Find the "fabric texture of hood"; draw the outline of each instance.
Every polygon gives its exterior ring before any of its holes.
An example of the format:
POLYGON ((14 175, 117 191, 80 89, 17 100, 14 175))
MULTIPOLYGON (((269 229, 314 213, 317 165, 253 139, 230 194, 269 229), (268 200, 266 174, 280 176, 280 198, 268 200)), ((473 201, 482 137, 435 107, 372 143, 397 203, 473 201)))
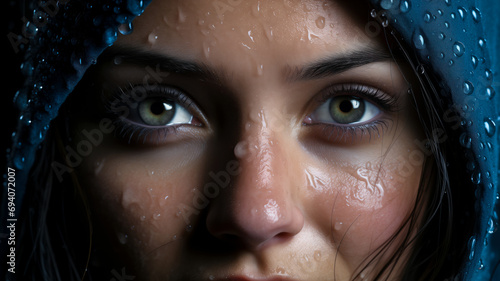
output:
MULTIPOLYGON (((498 187, 499 179, 500 134, 497 126, 500 122, 500 92, 498 72, 500 27, 500 21, 495 13, 500 12, 500 3, 490 1, 428 0, 424 1, 406 0, 371 0, 373 6, 372 17, 381 23, 382 28, 389 26, 400 35, 400 39, 414 49, 420 61, 416 68, 424 79, 429 72, 439 78, 438 93, 451 99, 455 108, 459 108, 463 119, 459 139, 453 140, 460 143, 472 168, 469 177, 476 190, 475 206, 477 217, 474 228, 474 235, 470 237, 468 245, 468 258, 462 272, 463 280, 500 280, 500 272, 495 272, 500 260, 500 234, 496 230, 498 223, 497 213, 500 209, 498 187)), ((61 1, 52 9, 53 15, 46 15, 46 22, 39 28, 28 22, 25 29, 33 35, 26 49, 26 60, 21 67, 26 79, 24 87, 15 95, 14 102, 19 110, 18 125, 12 139, 12 146, 8 151, 8 166, 17 170, 16 197, 16 218, 19 212, 27 185, 28 173, 35 160, 36 150, 42 142, 51 122, 57 115, 59 109, 89 67, 94 64, 101 52, 116 41, 118 32, 125 34, 130 31, 130 22, 143 12, 149 1, 137 0, 109 0, 105 1, 61 1)), ((2 211, 7 209, 7 199, 4 191, 2 211)), ((6 244, 2 243, 2 259, 6 256, 6 244)), ((6 221, 7 214, 3 213, 2 221, 6 221)))

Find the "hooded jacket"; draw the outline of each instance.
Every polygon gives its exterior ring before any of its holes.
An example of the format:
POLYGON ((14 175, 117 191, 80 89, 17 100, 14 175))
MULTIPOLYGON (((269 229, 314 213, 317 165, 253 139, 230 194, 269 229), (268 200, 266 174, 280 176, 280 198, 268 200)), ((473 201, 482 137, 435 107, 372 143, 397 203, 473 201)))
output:
MULTIPOLYGON (((500 2, 484 0, 472 1, 448 0, 371 0, 373 20, 381 23, 373 27, 392 33, 398 41, 411 46, 418 60, 418 65, 413 65, 420 73, 421 80, 431 76, 438 84, 437 93, 451 102, 455 108, 459 109, 462 120, 457 133, 460 137, 455 139, 467 159, 468 177, 475 189, 475 210, 476 216, 468 243, 462 269, 456 274, 460 280, 500 280, 500 234, 496 230, 498 224, 499 198, 499 178, 500 134, 497 126, 500 122, 500 105, 499 60, 500 20, 497 15, 500 10, 500 2)), ((125 34, 129 31, 132 20, 143 12, 150 0, 138 0, 47 1, 34 8, 34 21, 25 23, 23 36, 10 38, 12 44, 25 47, 26 58, 21 66, 25 79, 24 86, 14 95, 14 103, 20 113, 16 120, 17 126, 12 135, 11 145, 7 150, 7 166, 16 170, 15 212, 8 212, 9 195, 5 184, 2 198, 2 233, 9 233, 8 223, 19 216, 26 190, 30 188, 27 184, 29 172, 34 163, 37 149, 43 141, 51 122, 57 115, 60 108, 88 68, 95 63, 99 55, 116 40, 118 32, 125 34)), ((8 245, 2 241, 0 245, 2 265, 7 261, 8 245)), ((8 281, 16 277, 4 270, 8 281)))

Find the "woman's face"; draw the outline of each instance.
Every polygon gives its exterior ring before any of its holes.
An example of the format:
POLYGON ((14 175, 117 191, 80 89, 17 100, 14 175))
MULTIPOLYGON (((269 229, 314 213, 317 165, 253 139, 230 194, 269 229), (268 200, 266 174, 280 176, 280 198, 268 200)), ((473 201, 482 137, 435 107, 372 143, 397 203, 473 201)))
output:
MULTIPOLYGON (((72 143, 77 149, 85 141, 93 144, 92 153, 84 157, 78 172, 84 189, 88 191, 96 219, 106 226, 113 251, 119 251, 127 273, 141 280, 322 280, 347 280, 356 275, 367 278, 376 275, 398 248, 407 230, 403 225, 414 207, 423 163, 412 158, 419 149, 417 139, 422 139, 407 91, 409 85, 383 42, 364 32, 369 16, 336 1, 265 1, 233 0, 209 1, 172 0, 154 2, 133 23, 133 33, 122 35, 99 62, 96 98, 100 118, 85 118, 73 130, 79 137, 72 143)), ((400 272, 402 264, 397 264, 394 277, 400 272)), ((119 28, 126 34, 127 26, 119 28)))

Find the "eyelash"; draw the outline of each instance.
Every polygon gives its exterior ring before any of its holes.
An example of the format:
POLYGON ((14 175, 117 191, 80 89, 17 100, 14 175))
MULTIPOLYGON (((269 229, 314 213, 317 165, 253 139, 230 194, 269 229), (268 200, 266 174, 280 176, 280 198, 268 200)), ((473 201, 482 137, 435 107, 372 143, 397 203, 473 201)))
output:
POLYGON ((136 110, 138 104, 142 101, 148 98, 161 97, 179 104, 194 115, 197 115, 192 113, 194 104, 192 100, 180 90, 169 86, 156 85, 150 86, 146 85, 130 85, 125 88, 119 87, 117 91, 109 98, 104 100, 106 112, 110 115, 116 128, 114 131, 117 138, 126 140, 127 144, 135 143, 142 144, 147 144, 159 145, 168 136, 172 134, 176 134, 178 129, 182 125, 154 126, 140 125, 126 119, 132 110, 136 110), (135 101, 135 107, 128 106, 125 99, 131 100, 132 91, 143 88, 145 92, 145 98, 135 101), (116 110, 124 106, 129 112, 125 114, 121 114, 116 110))
MULTIPOLYGON (((323 126, 322 134, 331 142, 343 142, 347 143, 350 141, 354 142, 358 139, 361 140, 368 136, 369 142, 375 133, 378 138, 389 128, 390 119, 383 116, 378 120, 372 121, 368 123, 352 125, 346 125, 326 123, 303 124, 307 126, 323 126)), ((397 105, 398 101, 397 97, 389 95, 378 89, 369 86, 358 84, 339 84, 330 87, 324 91, 322 95, 317 99, 317 104, 322 104, 331 98, 343 95, 351 95, 365 100, 371 102, 382 110, 382 112, 387 112, 389 113, 398 111, 397 105)))
MULTIPOLYGON (((173 87, 169 87, 160 85, 149 86, 139 85, 130 85, 125 88, 119 87, 111 97, 104 100, 105 107, 106 111, 112 118, 116 127, 115 136, 120 139, 124 139, 129 144, 133 143, 144 144, 148 143, 158 145, 170 134, 176 134, 178 129, 181 125, 174 125, 155 127, 140 125, 125 119, 129 115, 119 114, 116 109, 124 106, 130 111, 135 109, 128 105, 125 99, 129 100, 133 98, 131 95, 133 90, 144 88, 146 94, 145 98, 162 97, 175 102, 192 113, 193 101, 181 91, 173 87)), ((368 123, 353 125, 345 125, 326 123, 302 124, 306 126, 323 126, 322 133, 330 142, 341 142, 356 141, 357 138, 362 139, 368 137, 370 142, 375 133, 378 138, 382 135, 383 131, 389 128, 389 124, 390 119, 381 117, 379 120, 372 121, 368 123)), ((317 99, 316 104, 322 104, 331 98, 342 95, 351 95, 371 102, 377 106, 384 112, 393 112, 397 111, 397 98, 387 94, 380 90, 369 86, 358 84, 340 84, 332 86, 325 90, 317 99)), ((141 100, 135 102, 138 104, 141 100)))

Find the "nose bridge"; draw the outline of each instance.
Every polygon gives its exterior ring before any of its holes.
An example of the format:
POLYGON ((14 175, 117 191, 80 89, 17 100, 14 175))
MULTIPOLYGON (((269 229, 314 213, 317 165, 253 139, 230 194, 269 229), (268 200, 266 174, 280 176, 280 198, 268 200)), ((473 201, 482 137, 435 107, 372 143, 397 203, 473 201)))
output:
POLYGON ((291 183, 286 160, 287 156, 281 145, 282 133, 274 131, 273 127, 280 123, 268 117, 264 111, 249 113, 249 118, 243 120, 244 131, 241 135, 239 143, 234 148, 235 155, 239 160, 241 171, 229 195, 230 210, 226 209, 226 213, 216 217, 212 214, 208 215, 214 219, 209 226, 217 235, 229 234, 240 238, 253 245, 262 243, 282 233, 295 234, 302 228, 303 218, 293 201, 290 191, 291 183))

